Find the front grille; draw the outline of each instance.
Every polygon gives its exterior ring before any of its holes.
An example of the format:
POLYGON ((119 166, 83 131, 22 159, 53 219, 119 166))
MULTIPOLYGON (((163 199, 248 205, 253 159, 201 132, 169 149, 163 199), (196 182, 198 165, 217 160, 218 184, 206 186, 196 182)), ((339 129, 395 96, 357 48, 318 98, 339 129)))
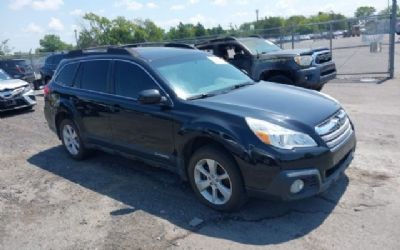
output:
POLYGON ((330 52, 326 52, 324 53, 318 54, 315 59, 315 63, 318 64, 322 64, 328 62, 330 62, 332 59, 332 54, 330 52))
POLYGON ((344 110, 340 110, 340 111, 319 125, 315 129, 316 131, 326 143, 329 148, 333 151, 340 147, 351 135, 353 131, 350 121, 347 115, 344 110))

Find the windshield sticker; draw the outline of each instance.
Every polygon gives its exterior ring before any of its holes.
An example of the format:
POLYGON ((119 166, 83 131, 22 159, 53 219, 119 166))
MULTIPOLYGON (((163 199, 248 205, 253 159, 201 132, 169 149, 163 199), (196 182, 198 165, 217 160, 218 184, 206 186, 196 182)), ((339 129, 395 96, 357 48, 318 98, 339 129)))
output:
POLYGON ((208 56, 208 60, 209 59, 216 64, 228 64, 226 61, 218 57, 214 56, 208 56))

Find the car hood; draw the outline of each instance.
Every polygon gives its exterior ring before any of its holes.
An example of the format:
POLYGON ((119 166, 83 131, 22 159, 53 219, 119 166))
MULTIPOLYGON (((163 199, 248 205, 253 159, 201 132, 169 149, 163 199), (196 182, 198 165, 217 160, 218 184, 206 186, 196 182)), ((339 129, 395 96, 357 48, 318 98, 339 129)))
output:
POLYGON ((341 108, 338 102, 331 98, 316 91, 301 88, 292 86, 277 84, 269 82, 260 82, 253 85, 243 87, 239 89, 233 90, 227 93, 214 96, 203 99, 195 100, 193 103, 202 107, 228 113, 239 116, 274 121, 279 123, 283 123, 287 122, 293 125, 292 120, 300 124, 313 127, 325 120, 336 112, 341 108))
POLYGON ((0 91, 6 90, 9 89, 13 89, 24 86, 28 85, 28 83, 22 80, 18 79, 10 79, 8 80, 0 80, 0 91))
POLYGON ((272 56, 275 57, 293 57, 297 55, 312 55, 313 53, 325 50, 330 50, 327 48, 318 48, 314 49, 295 49, 281 50, 275 51, 260 55, 260 58, 267 58, 272 56))

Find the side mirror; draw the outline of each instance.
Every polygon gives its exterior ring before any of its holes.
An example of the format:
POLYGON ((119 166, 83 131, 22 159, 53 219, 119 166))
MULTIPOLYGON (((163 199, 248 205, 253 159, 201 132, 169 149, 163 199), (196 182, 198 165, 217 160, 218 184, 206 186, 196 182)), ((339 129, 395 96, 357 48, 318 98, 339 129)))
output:
POLYGON ((157 104, 164 100, 159 91, 160 90, 154 89, 150 89, 148 90, 144 90, 139 93, 138 98, 139 103, 144 104, 157 104))

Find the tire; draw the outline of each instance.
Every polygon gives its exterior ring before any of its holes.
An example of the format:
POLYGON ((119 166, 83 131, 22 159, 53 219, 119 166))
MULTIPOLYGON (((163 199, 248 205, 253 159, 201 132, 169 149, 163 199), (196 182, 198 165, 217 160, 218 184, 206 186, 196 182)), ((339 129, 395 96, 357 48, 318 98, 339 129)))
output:
POLYGON ((76 160, 80 160, 84 159, 87 154, 87 150, 86 150, 82 141, 78 130, 74 122, 68 119, 64 119, 59 125, 60 137, 65 150, 71 158, 75 159, 76 160))
POLYGON ((279 83, 284 84, 288 84, 292 85, 293 83, 293 81, 289 78, 283 75, 277 75, 273 76, 267 79, 267 81, 279 83))
POLYGON ((231 156, 226 152, 216 147, 209 146, 205 146, 196 151, 191 158, 188 169, 188 175, 190 183, 198 199, 204 204, 216 210, 228 212, 238 210, 246 201, 246 196, 243 183, 239 169, 231 156), (209 165, 214 167, 217 170, 213 172, 209 165))

